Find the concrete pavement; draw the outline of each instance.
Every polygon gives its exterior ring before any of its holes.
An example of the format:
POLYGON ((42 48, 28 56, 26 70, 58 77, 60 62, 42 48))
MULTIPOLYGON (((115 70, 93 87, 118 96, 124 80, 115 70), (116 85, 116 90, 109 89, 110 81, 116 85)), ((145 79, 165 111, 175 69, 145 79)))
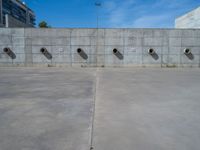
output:
POLYGON ((65 70, 63 71, 58 69, 54 70, 33 69, 0 69, 0 144, 0 150, 86 150, 90 145, 90 136, 92 120, 93 98, 93 85, 95 80, 93 70, 65 70))
POLYGON ((121 149, 131 150, 199 150, 200 144, 200 103, 199 99, 200 95, 200 69, 159 69, 115 68, 102 69, 54 68, 0 68, 0 150, 89 150, 92 142, 92 147, 96 150, 123 150, 121 149))

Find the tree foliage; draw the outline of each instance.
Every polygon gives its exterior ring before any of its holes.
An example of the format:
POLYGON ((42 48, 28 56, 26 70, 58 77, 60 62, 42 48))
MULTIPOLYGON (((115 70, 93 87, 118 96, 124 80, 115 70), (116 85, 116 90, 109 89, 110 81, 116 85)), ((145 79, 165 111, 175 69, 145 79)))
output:
POLYGON ((50 26, 46 23, 48 22, 42 21, 41 21, 38 26, 40 27, 38 28, 50 28, 50 26))

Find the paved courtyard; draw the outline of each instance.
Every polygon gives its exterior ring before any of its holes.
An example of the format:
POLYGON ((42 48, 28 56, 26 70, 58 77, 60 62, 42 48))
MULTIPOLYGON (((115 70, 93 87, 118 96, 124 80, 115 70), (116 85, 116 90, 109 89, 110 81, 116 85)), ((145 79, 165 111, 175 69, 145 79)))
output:
POLYGON ((91 146, 95 150, 195 150, 200 150, 200 69, 166 69, 128 68, 124 69, 120 68, 109 68, 105 69, 97 68, 64 68, 0 68, 0 150, 90 150, 91 146))

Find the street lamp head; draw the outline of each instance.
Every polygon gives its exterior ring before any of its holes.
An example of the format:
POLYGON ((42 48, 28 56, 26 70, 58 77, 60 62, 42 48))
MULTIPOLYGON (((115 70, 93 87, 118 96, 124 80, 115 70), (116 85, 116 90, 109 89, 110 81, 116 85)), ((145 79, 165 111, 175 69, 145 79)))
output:
POLYGON ((95 6, 96 6, 100 7, 101 5, 101 3, 99 2, 95 2, 95 6))

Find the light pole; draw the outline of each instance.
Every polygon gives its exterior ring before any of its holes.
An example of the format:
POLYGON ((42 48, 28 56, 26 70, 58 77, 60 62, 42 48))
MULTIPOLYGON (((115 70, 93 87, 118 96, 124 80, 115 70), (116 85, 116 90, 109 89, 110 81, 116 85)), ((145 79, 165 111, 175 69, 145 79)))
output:
POLYGON ((99 8, 101 7, 101 3, 99 2, 95 2, 96 9, 96 13, 97 17, 96 18, 97 24, 96 31, 97 29, 96 40, 96 59, 95 57, 96 61, 96 67, 98 64, 98 59, 97 55, 99 48, 99 36, 98 38, 99 34, 99 8))
POLYGON ((99 2, 95 2, 95 5, 97 9, 97 13, 96 11, 97 15, 97 20, 96 18, 97 22, 97 30, 99 27, 99 7, 101 7, 101 3, 99 2))

